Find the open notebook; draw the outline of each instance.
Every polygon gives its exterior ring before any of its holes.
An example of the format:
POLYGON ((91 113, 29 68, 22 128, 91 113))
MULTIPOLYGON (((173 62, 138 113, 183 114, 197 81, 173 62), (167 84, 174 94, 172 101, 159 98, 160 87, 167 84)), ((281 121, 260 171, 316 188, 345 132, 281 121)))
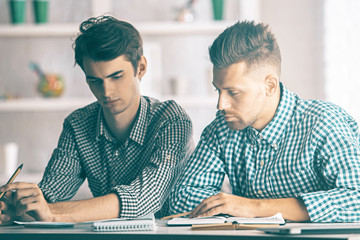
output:
POLYGON ((169 226, 188 226, 195 225, 210 224, 227 223, 229 222, 243 224, 285 224, 285 220, 283 218, 281 213, 277 213, 276 215, 270 217, 252 218, 237 217, 217 216, 208 217, 194 218, 183 217, 179 218, 174 218, 168 221, 167 224, 169 226))
POLYGON ((155 229, 155 219, 154 214, 150 214, 143 217, 134 219, 124 219, 118 218, 100 221, 96 221, 92 223, 92 230, 95 231, 151 231, 155 229))

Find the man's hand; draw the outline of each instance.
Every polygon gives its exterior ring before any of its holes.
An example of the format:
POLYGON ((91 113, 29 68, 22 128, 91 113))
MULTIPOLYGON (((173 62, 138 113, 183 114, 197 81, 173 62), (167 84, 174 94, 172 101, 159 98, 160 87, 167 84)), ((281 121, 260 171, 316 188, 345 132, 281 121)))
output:
POLYGON ((256 217, 254 210, 256 207, 257 200, 253 199, 250 199, 230 194, 224 193, 219 193, 204 200, 194 209, 190 215, 190 218, 200 217, 204 217, 213 216, 219 214, 228 214, 233 216, 244 217, 256 217))
POLYGON ((11 198, 12 192, 7 192, 2 198, 0 202, 0 225, 10 225, 14 221, 15 215, 15 210, 13 206, 11 204, 11 198))
POLYGON ((299 222, 307 221, 310 219, 306 207, 301 199, 293 198, 265 199, 252 199, 234 195, 225 193, 219 193, 204 200, 194 209, 190 215, 190 218, 211 216, 219 214, 227 214, 238 217, 267 217, 272 216, 279 212, 283 214, 284 219, 299 222))
POLYGON ((8 192, 12 190, 16 191, 12 193, 11 204, 14 208, 15 216, 22 216, 27 214, 34 218, 35 220, 40 221, 48 221, 50 222, 55 220, 53 216, 49 205, 43 196, 42 192, 36 184, 30 183, 25 183, 17 182, 19 183, 14 183, 6 185, 0 188, 0 192, 8 192))

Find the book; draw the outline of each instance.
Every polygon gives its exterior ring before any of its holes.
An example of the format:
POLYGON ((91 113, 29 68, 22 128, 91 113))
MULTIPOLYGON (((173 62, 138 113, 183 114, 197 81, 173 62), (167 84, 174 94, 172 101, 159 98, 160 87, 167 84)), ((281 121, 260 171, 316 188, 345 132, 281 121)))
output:
POLYGON ((155 229, 155 219, 154 214, 150 214, 143 217, 138 218, 134 219, 124 219, 118 218, 93 222, 92 225, 92 230, 95 231, 151 231, 155 229))
POLYGON ((226 223, 249 224, 285 224, 285 220, 283 218, 281 213, 278 213, 273 216, 268 217, 248 218, 242 217, 220 216, 205 217, 195 218, 182 217, 180 218, 174 218, 168 221, 167 224, 169 226, 189 226, 193 225, 214 224, 226 223))

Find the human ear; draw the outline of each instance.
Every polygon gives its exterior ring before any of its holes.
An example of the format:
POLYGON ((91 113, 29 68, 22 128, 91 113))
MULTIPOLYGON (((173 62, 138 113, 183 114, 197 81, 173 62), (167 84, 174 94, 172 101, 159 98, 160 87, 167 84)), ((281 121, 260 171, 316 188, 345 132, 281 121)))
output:
POLYGON ((141 59, 139 61, 137 71, 137 75, 140 80, 144 75, 145 75, 147 67, 147 61, 145 57, 143 56, 141 56, 141 59))
POLYGON ((275 95, 276 92, 279 86, 279 82, 277 76, 272 74, 267 76, 266 76, 265 80, 266 94, 267 96, 271 96, 275 95))

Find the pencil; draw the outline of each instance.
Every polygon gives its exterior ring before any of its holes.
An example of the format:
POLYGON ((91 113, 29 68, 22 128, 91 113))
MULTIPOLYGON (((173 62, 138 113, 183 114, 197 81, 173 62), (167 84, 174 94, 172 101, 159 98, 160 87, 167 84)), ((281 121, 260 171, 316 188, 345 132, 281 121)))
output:
POLYGON ((228 223, 222 223, 218 224, 210 224, 196 225, 192 225, 191 230, 251 230, 261 228, 270 228, 279 227, 279 224, 246 224, 228 223))
MULTIPOLYGON (((23 164, 21 164, 15 171, 8 181, 6 185, 12 183, 15 179, 21 170, 23 166, 23 164)), ((0 199, 2 198, 5 193, 6 192, 1 192, 0 195, 0 199)))
POLYGON ((192 212, 190 211, 191 212, 186 212, 178 214, 168 216, 161 218, 161 220, 165 220, 174 218, 179 217, 186 216, 190 214, 192 212))

